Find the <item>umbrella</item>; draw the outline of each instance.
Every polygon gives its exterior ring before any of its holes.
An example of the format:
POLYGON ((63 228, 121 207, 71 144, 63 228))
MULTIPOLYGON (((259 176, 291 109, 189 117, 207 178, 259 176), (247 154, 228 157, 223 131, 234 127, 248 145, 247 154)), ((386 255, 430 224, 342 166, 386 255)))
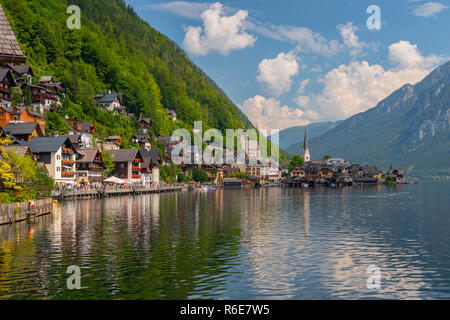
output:
POLYGON ((127 182, 123 180, 113 176, 111 177, 110 177, 104 180, 104 182, 111 183, 119 184, 123 184, 127 183, 127 182))

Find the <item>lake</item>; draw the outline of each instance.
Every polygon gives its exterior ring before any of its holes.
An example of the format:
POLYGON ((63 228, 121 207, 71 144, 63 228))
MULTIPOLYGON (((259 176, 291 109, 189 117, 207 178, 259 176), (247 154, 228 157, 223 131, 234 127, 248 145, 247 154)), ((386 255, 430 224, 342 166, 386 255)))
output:
POLYGON ((0 226, 0 299, 393 299, 405 298, 420 299, 450 299, 450 184, 443 182, 427 182, 419 185, 346 187, 338 189, 322 188, 289 189, 267 188, 248 190, 226 190, 173 193, 61 202, 54 214, 15 224, 0 226), (81 290, 68 290, 67 285, 67 267, 77 265, 81 273, 81 290), (367 283, 369 265, 379 268, 380 287, 369 289, 367 283))

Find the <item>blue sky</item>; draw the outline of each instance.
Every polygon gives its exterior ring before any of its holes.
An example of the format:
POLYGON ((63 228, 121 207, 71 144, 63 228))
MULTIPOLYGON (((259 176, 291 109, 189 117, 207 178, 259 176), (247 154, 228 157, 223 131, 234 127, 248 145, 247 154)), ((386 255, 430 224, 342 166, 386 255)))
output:
POLYGON ((354 114, 371 108, 379 101, 404 84, 418 82, 435 67, 449 60, 450 54, 450 0, 429 1, 411 0, 377 1, 326 1, 322 0, 310 1, 291 0, 287 1, 250 0, 244 1, 182 1, 168 2, 153 0, 126 0, 145 21, 183 47, 193 61, 212 77, 259 129, 280 129, 319 121, 344 119, 354 114), (369 30, 366 21, 373 13, 366 13, 369 5, 378 5, 381 15, 381 28, 369 30))

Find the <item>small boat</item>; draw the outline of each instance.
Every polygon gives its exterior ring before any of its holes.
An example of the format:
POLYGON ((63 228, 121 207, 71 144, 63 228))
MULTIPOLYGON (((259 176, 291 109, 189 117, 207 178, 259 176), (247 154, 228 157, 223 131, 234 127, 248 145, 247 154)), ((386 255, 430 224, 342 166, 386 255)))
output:
POLYGON ((336 188, 336 183, 332 182, 330 185, 331 188, 336 188))
POLYGON ((309 187, 309 184, 304 182, 300 185, 302 185, 302 187, 307 188, 309 187))

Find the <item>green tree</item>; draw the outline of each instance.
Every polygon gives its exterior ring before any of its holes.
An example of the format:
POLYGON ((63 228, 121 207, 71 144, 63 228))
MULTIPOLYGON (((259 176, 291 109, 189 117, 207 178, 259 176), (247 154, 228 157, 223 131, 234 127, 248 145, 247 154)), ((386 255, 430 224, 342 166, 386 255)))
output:
POLYGON ((21 87, 13 87, 11 90, 11 100, 12 106, 16 106, 20 105, 23 101, 22 96, 22 90, 19 88, 21 87))
POLYGON ((294 168, 295 168, 299 166, 303 166, 304 164, 304 160, 301 156, 297 155, 294 155, 294 156, 290 162, 289 165, 288 169, 290 173, 294 168))
POLYGON ((68 134, 70 130, 70 127, 63 117, 59 114, 55 112, 47 112, 46 115, 46 131, 48 134, 52 134, 57 133, 61 135, 66 134, 68 134))
POLYGON ((103 150, 102 153, 103 159, 105 166, 106 170, 104 172, 104 176, 106 177, 110 177, 114 171, 115 167, 115 162, 113 156, 107 150, 103 150))
POLYGON ((240 172, 241 171, 237 172, 234 172, 228 175, 229 178, 235 178, 244 179, 246 178, 246 174, 244 172, 240 172))
POLYGON ((327 154, 323 156, 322 160, 327 160, 331 158, 331 156, 327 154))
POLYGON ((194 169, 193 173, 193 177, 194 181, 202 183, 208 181, 208 175, 204 170, 197 168, 198 169, 194 169))

